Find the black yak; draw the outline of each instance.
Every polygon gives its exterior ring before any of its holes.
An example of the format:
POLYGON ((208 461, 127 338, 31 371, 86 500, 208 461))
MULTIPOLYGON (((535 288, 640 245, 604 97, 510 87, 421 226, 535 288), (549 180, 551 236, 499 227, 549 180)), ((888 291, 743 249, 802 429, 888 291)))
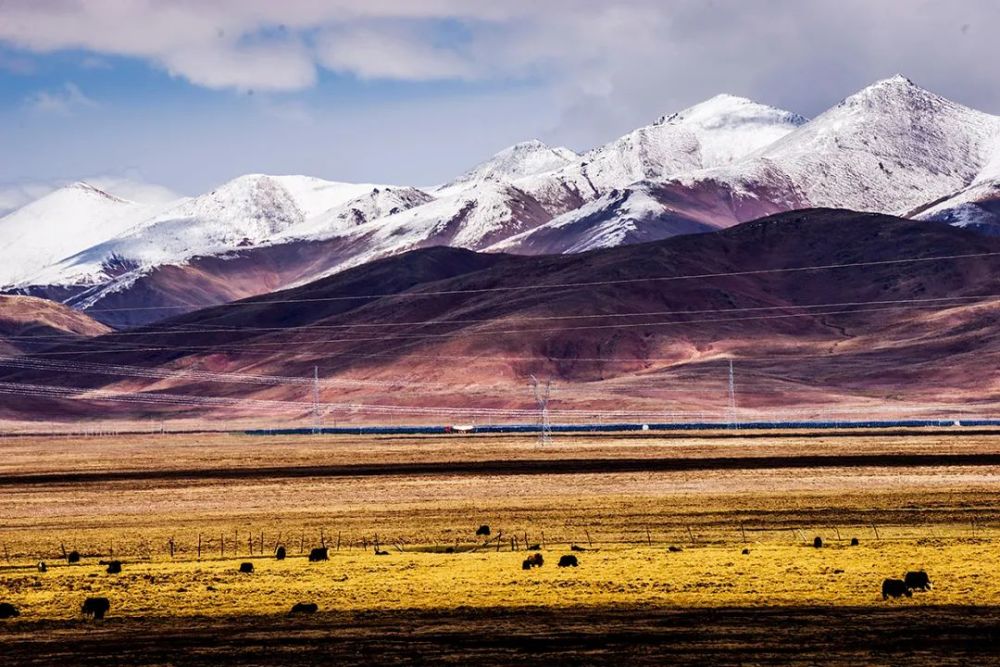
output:
POLYGON ((239 567, 239 573, 250 574, 254 572, 254 567, 253 563, 249 562, 242 562, 239 567))
POLYGON ((276 560, 284 560, 286 557, 286 548, 283 546, 278 546, 275 552, 275 556, 276 560))
POLYGON ((583 552, 587 551, 587 549, 581 546, 574 544, 570 546, 570 550, 576 552, 583 552))
POLYGON ((913 590, 927 591, 931 589, 932 585, 926 572, 921 570, 922 571, 910 571, 905 574, 904 579, 905 585, 913 590))
POLYGON ((327 547, 320 547, 311 549, 309 556, 309 562, 315 562, 329 560, 327 547))
POLYGON ((69 553, 66 557, 69 564, 75 564, 80 562, 81 558, 79 552, 74 550, 69 553))
POLYGON ((381 550, 376 548, 374 552, 376 556, 388 556, 390 552, 383 550, 381 550))
POLYGON ((897 579, 885 579, 882 584, 882 596, 885 601, 889 597, 899 598, 903 596, 912 597, 912 591, 903 580, 897 579))
POLYGON ((476 531, 476 536, 485 536, 487 537, 491 535, 491 530, 489 525, 481 525, 476 531))
POLYGON ((96 620, 102 620, 106 614, 110 609, 110 603, 108 599, 103 597, 92 597, 86 599, 82 606, 81 611, 82 614, 91 616, 96 620))
POLYGON ((676 546, 672 545, 668 547, 668 551, 672 553, 678 553, 683 551, 683 548, 678 546, 676 546))
POLYGON ((46 563, 43 561, 38 563, 37 568, 39 572, 43 573, 47 572, 47 567, 46 563))
POLYGON ((821 537, 817 535, 814 539, 813 543, 813 547, 818 549, 823 547, 823 541, 821 537))
POLYGON ((858 538, 857 537, 853 537, 850 542, 850 546, 859 546, 860 543, 858 538))
POLYGON ((749 555, 750 553, 750 552, 749 548, 744 548, 742 551, 742 555, 749 555))
POLYGON ((20 614, 19 610, 13 605, 9 603, 0 603, 0 619, 7 619, 11 618, 18 617, 20 614))
POLYGON ((121 561, 116 560, 108 562, 106 572, 109 574, 120 574, 122 571, 122 565, 121 561))
POLYGON ((530 556, 523 561, 522 565, 522 569, 528 570, 534 567, 542 567, 544 563, 544 556, 540 553, 535 553, 530 556))
POLYGON ((317 612, 318 608, 317 603, 308 603, 300 602, 293 605, 290 613, 295 614, 312 614, 317 612))
POLYGON ((562 555, 558 563, 558 567, 577 567, 579 563, 577 557, 574 555, 562 555))

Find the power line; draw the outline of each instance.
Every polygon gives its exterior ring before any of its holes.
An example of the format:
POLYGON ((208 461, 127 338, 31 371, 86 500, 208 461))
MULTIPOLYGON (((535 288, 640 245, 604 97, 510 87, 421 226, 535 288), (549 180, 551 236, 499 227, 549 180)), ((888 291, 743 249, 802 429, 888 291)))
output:
MULTIPOLYGON (((796 309, 811 309, 831 307, 850 306, 934 303, 957 301, 978 301, 1000 297, 998 293, 980 295, 905 299, 832 302, 816 304, 784 304, 768 306, 738 307, 706 309, 651 311, 616 313, 601 313, 576 315, 518 316, 517 321, 553 321, 658 316, 674 316, 734 312, 753 312, 796 309)), ((332 325, 310 324, 286 327, 253 327, 214 325, 209 324, 191 325, 181 324, 169 329, 143 329, 109 333, 89 340, 93 341, 111 337, 173 336, 195 334, 266 332, 288 332, 366 328, 427 326, 465 324, 475 324, 495 322, 497 318, 477 318, 471 319, 429 320, 402 322, 386 322, 339 324, 332 325)), ((66 335, 42 334, 38 335, 18 335, 4 336, 9 340, 66 339, 66 335)))
MULTIPOLYGON (((205 309, 281 304, 329 302, 360 300, 372 300, 384 298, 423 298, 433 296, 443 296, 521 291, 535 289, 559 289, 573 287, 588 287, 697 279, 746 276, 889 265, 916 262, 927 262, 1000 256, 1000 252, 989 252, 873 261, 740 271, 694 274, 675 276, 658 276, 613 280, 571 282, 482 288, 389 293, 294 299, 248 299, 211 306, 205 309)), ((86 312, 122 312, 179 309, 186 309, 186 305, 90 309, 86 312)))
MULTIPOLYGON (((834 315, 849 315, 907 309, 903 304, 880 308, 868 308, 857 310, 840 310, 733 318, 716 318, 621 324, 596 325, 538 329, 476 330, 463 332, 463 336, 521 335, 531 333, 558 333, 570 331, 618 329, 649 327, 684 326, 712 323, 759 321, 834 315)), ((268 343, 243 343, 226 345, 225 343, 215 345, 153 346, 127 348, 115 347, 99 350, 52 351, 48 350, 32 353, 31 357, 94 354, 104 354, 116 352, 186 351, 209 350, 220 352, 237 352, 260 348, 263 354, 288 352, 287 343, 282 342, 268 343)), ((330 339, 302 339, 290 341, 298 345, 329 345, 343 343, 383 342, 394 340, 424 340, 450 338, 454 335, 450 334, 416 334, 330 339)), ((95 344, 128 345, 111 341, 94 340, 78 343, 82 347, 95 344)), ((914 307, 930 307, 926 305, 914 307)), ((975 306, 987 304, 971 304, 975 306)))

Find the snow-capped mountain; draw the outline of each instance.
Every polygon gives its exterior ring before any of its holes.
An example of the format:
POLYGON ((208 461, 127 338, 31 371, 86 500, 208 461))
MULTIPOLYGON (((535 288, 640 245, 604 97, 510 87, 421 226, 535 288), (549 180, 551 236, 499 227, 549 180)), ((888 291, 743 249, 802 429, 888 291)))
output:
POLYGON ((551 172, 578 161, 581 157, 570 149, 563 147, 550 147, 537 139, 516 144, 498 152, 489 159, 477 165, 454 180, 433 190, 435 194, 442 195, 454 194, 459 191, 476 185, 485 181, 510 181, 551 172))
POLYGON ((133 280, 136 274, 157 266, 182 263, 195 256, 224 254, 239 248, 254 247, 279 242, 297 228, 317 233, 308 223, 383 186, 332 182, 310 177, 294 176, 271 176, 255 174, 237 178, 202 196, 186 199, 144 217, 139 215, 121 232, 34 272, 29 277, 32 283, 45 285, 92 284, 107 280, 133 280))
POLYGON ((332 266, 319 277, 373 260, 422 247, 441 245, 471 249, 482 249, 520 232, 534 228, 550 220, 552 216, 538 201, 508 182, 489 179, 474 189, 440 197, 428 203, 378 219, 358 227, 343 235, 359 249, 354 255, 332 266))
MULTIPOLYGON (((970 109, 915 86, 905 77, 897 76, 878 82, 849 97, 816 118, 742 157, 729 153, 729 164, 660 177, 659 186, 652 186, 664 208, 660 215, 647 211, 647 220, 660 220, 665 216, 675 216, 711 226, 725 227, 776 212, 811 207, 849 208, 854 210, 916 215, 984 230, 994 227, 995 193, 990 176, 1000 170, 1000 118, 970 109)), ((629 238, 629 228, 636 224, 612 202, 596 203, 587 216, 594 231, 606 237, 612 229, 623 238, 629 238)), ((532 248, 531 234, 525 234, 511 250, 532 248)), ((561 241, 566 248, 579 246, 583 239, 561 241)), ((677 117, 703 115, 687 111, 677 117)), ((549 226, 565 222, 558 217, 549 226)), ((578 224, 562 228, 579 229, 578 224)))
POLYGON ((616 140, 585 153, 581 159, 553 173, 524 179, 519 185, 542 202, 565 202, 567 191, 576 194, 581 202, 597 198, 611 190, 622 188, 639 181, 665 178, 683 173, 730 164, 779 139, 805 123, 806 119, 796 114, 753 102, 745 98, 720 95, 680 112, 662 117, 651 125, 640 128, 616 140))
POLYGON ((878 82, 849 97, 806 124, 745 159, 707 174, 710 178, 733 182, 733 187, 771 183, 774 168, 786 175, 811 206, 847 208, 862 211, 901 213, 969 186, 990 162, 1000 135, 1000 118, 964 107, 919 87, 900 75, 878 82))
POLYGON ((65 258, 120 236, 139 220, 156 212, 160 206, 141 204, 117 197, 85 183, 76 183, 54 191, 0 219, 0 285, 15 285, 28 280, 41 268, 50 266, 65 258))
POLYGON ((984 231, 1000 229, 1000 118, 949 101, 897 76, 863 88, 813 120, 739 97, 721 95, 659 120, 582 154, 534 141, 513 145, 446 184, 432 188, 342 183, 301 176, 241 176, 201 196, 153 206, 126 201, 84 184, 63 188, 0 219, 0 286, 65 300, 80 308, 92 308, 112 297, 117 307, 129 309, 133 290, 137 301, 156 295, 160 315, 175 307, 191 308, 301 283, 408 250, 436 245, 521 253, 569 253, 719 229, 777 212, 812 207, 837 207, 937 220, 984 231), (183 306, 172 305, 195 273, 206 296, 203 305, 195 295, 183 294, 183 306), (211 283, 225 273, 225 290, 211 283))

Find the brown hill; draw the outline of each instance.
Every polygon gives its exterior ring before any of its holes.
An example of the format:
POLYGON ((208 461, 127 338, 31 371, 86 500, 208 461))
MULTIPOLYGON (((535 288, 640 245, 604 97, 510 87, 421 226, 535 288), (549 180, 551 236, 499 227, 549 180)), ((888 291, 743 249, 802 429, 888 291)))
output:
POLYGON ((409 413, 389 407, 396 421, 529 420, 533 403, 526 383, 531 375, 553 379, 552 409, 556 420, 584 418, 583 412, 600 412, 599 418, 669 419, 728 415, 728 363, 734 360, 739 417, 934 414, 983 414, 995 409, 1000 390, 994 372, 1000 348, 997 299, 1000 294, 1000 241, 943 225, 875 215, 822 209, 777 215, 722 231, 574 255, 527 257, 479 254, 448 248, 425 249, 366 265, 305 286, 173 318, 148 327, 62 346, 42 359, 184 370, 184 374, 167 378, 118 377, 76 370, 10 369, 1 380, 122 391, 154 391, 232 401, 219 406, 139 406, 118 403, 117 412, 215 413, 267 419, 310 413, 312 368, 318 368, 326 421, 386 421, 386 415, 371 405, 408 406, 409 413), (301 378, 254 384, 218 379, 221 372, 301 378), (292 405, 238 403, 248 398, 296 402, 292 405))
POLYGON ((72 341, 105 334, 111 331, 108 327, 75 310, 48 300, 25 296, 0 295, 0 353, 7 354, 36 350, 63 342, 72 341))

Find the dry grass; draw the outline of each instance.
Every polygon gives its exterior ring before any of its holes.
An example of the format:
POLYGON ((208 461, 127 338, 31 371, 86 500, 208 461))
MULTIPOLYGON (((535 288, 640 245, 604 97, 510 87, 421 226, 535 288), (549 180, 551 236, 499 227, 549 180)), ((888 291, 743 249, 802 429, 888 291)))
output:
MULTIPOLYGON (((282 638, 297 637, 294 651, 316 649, 371 624, 436 624, 475 638, 488 634, 491 617, 518 630, 516 610, 529 608, 565 618, 574 633, 598 633, 602 617, 645 628, 636 646, 662 631, 649 614, 710 610, 727 618, 719 644, 739 660, 741 609, 789 611, 755 628, 754 642, 774 642, 804 607, 818 607, 847 627, 891 610, 922 610, 955 626, 950 605, 1000 606, 1000 579, 988 575, 1000 565, 1000 468, 980 465, 920 469, 855 467, 668 472, 601 473, 598 465, 581 474, 440 474, 294 478, 253 473, 256 467, 433 461, 644 458, 880 453, 996 453, 1000 439, 994 436, 822 437, 650 438, 559 438, 551 449, 538 450, 533 438, 253 438, 219 435, 149 438, 19 438, 0 443, 0 476, 80 471, 187 470, 181 478, 139 478, 121 481, 4 483, 0 516, 0 599, 21 607, 21 619, 0 624, 20 644, 21 656, 49 660, 61 641, 88 642, 78 611, 84 597, 105 595, 113 602, 104 651, 123 651, 138 630, 148 633, 142 651, 162 650, 178 632, 211 644, 220 632, 256 633, 251 619, 265 619, 275 633, 256 637, 263 656, 282 638), (935 590, 884 603, 879 594, 882 578, 926 568, 935 590), (326 615, 314 621, 277 620, 298 601, 315 601, 326 615), (544 543, 544 567, 523 572, 524 543, 544 543), (586 546, 577 569, 555 567, 572 543, 586 546), (324 540, 332 547, 329 562, 309 563, 302 553, 324 540), (240 468, 247 474, 233 480, 198 477, 204 468, 240 468), (112 555, 126 562, 123 574, 109 576, 97 562, 112 555), (486 547, 473 534, 482 522, 504 537, 486 547), (70 566, 61 561, 61 545, 84 553, 83 564, 70 566), (270 556, 279 540, 288 548, 290 558, 279 563, 270 556), (252 559, 256 573, 239 574, 238 564, 252 559), (371 553, 376 535, 389 556, 371 553), (828 542, 822 550, 810 547, 815 534, 828 542), (33 569, 40 558, 51 565, 45 574, 33 569)), ((432 649, 445 656, 453 641, 443 634, 432 649)), ((538 626, 529 641, 549 641, 556 635, 538 626)), ((696 665, 706 647, 696 641, 689 657, 696 665)))
POLYGON ((579 568, 556 568, 557 556, 570 552, 564 548, 545 550, 546 565, 528 572, 519 568, 524 552, 398 553, 380 557, 360 551, 333 553, 329 562, 308 563, 305 558, 255 559, 256 573, 247 576, 236 571, 243 558, 201 562, 160 560, 126 563, 123 575, 109 575, 92 560, 78 566, 55 567, 46 573, 7 570, 0 575, 5 598, 23 609, 22 621, 77 618, 83 598, 98 595, 112 599, 114 615, 127 617, 268 615, 286 612, 297 601, 313 601, 326 611, 481 608, 542 606, 547 607, 719 607, 827 605, 840 606, 1000 603, 1000 580, 981 575, 995 569, 999 561, 994 541, 945 538, 934 540, 867 541, 859 547, 839 545, 818 549, 798 544, 749 544, 750 555, 741 555, 742 545, 690 547, 676 554, 661 547, 604 548, 579 554, 579 568), (879 595, 882 578, 902 575, 908 569, 926 569, 932 576, 936 589, 902 602, 884 603, 879 595))

